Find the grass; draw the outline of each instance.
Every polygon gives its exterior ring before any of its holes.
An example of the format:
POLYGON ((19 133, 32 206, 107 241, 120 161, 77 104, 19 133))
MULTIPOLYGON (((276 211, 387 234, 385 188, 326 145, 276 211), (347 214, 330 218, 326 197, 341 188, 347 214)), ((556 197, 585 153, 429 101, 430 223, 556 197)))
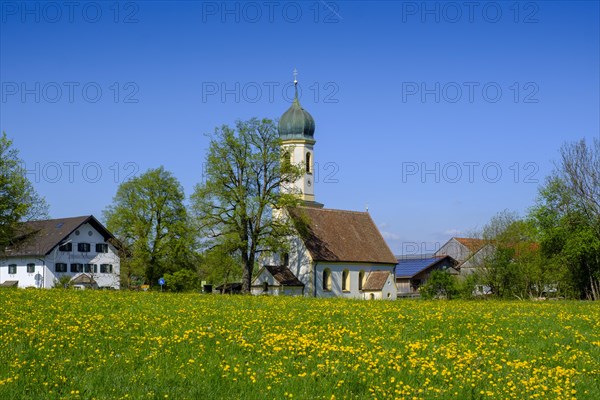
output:
POLYGON ((0 290, 0 399, 80 398, 217 399, 407 398, 448 399, 561 398, 600 399, 600 304, 585 302, 406 301, 388 302, 184 294, 47 290, 0 290))

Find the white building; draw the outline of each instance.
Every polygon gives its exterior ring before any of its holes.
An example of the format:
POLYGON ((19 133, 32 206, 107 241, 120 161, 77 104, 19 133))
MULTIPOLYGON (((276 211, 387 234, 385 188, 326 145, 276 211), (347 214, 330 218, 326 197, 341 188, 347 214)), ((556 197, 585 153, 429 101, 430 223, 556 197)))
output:
POLYGON ((280 190, 299 194, 303 206, 286 210, 275 218, 291 218, 297 229, 298 234, 290 239, 288 253, 269 257, 252 283, 252 293, 257 294, 285 294, 321 297, 341 297, 371 299, 396 299, 396 287, 394 277, 394 269, 397 261, 368 213, 323 208, 323 204, 316 202, 314 192, 314 138, 315 124, 311 115, 300 106, 297 92, 292 104, 279 120, 279 132, 285 152, 293 164, 303 166, 306 173, 292 185, 280 190))
POLYGON ((69 276, 75 287, 94 287, 120 289, 120 260, 113 235, 98 221, 91 215, 78 217, 27 222, 21 226, 19 235, 0 258, 0 285, 21 287, 52 288, 61 276, 69 276))

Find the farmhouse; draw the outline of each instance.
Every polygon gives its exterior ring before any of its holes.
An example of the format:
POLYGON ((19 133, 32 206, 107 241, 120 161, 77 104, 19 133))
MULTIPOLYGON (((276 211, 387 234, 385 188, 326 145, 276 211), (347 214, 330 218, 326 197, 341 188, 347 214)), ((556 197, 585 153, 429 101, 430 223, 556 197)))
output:
POLYGON ((395 270, 397 288, 399 297, 407 297, 418 296, 420 287, 426 283, 431 273, 435 270, 441 270, 446 271, 452 275, 458 275, 459 272, 454 268, 458 262, 449 256, 410 255, 398 258, 398 264, 395 270))
POLYGON ((285 210, 274 218, 290 218, 296 227, 297 234, 289 239, 289 252, 268 257, 252 284, 252 293, 257 294, 279 294, 321 297, 342 297, 368 299, 396 299, 396 287, 394 279, 394 269, 397 261, 368 213, 324 208, 323 204, 317 202, 314 193, 314 140, 315 123, 311 115, 301 107, 298 99, 297 84, 295 79, 296 91, 293 103, 280 119, 278 130, 286 156, 294 165, 302 165, 306 173, 289 187, 281 187, 282 191, 299 194, 302 206, 285 210))
POLYGON ((493 252, 493 246, 488 242, 482 239, 470 238, 463 238, 453 237, 441 247, 434 255, 437 256, 450 256, 458 262, 456 267, 460 272, 461 275, 468 275, 474 273, 478 267, 482 265, 485 258, 493 252))
POLYGON ((119 289, 120 260, 113 235, 93 216, 81 216, 77 217, 27 222, 21 225, 19 233, 0 260, 0 285, 5 286, 52 288, 60 277, 68 276, 75 287, 110 288, 119 289))

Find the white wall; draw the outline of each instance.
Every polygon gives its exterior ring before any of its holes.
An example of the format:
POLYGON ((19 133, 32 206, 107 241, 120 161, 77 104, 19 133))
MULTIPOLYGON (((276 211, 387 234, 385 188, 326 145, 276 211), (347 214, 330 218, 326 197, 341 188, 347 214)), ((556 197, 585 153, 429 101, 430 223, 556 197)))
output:
POLYGON ((363 299, 368 299, 371 292, 365 292, 359 289, 359 279, 360 271, 364 271, 365 275, 364 281, 367 281, 369 273, 373 271, 388 271, 389 275, 382 291, 377 293, 375 291, 377 297, 387 299, 396 300, 397 290, 394 280, 394 266, 388 266, 376 264, 333 263, 319 262, 316 266, 316 297, 341 297, 363 299), (323 290, 323 271, 328 268, 331 272, 331 290, 323 290), (342 290, 342 279, 344 270, 349 270, 350 284, 349 290, 345 291, 342 290))
POLYGON ((110 243, 108 247, 108 253, 96 253, 95 243, 105 243, 103 236, 99 233, 89 224, 83 224, 63 242, 72 242, 72 252, 62 252, 58 250, 58 246, 53 249, 47 255, 38 257, 10 257, 0 260, 0 283, 10 280, 18 280, 21 288, 32 286, 50 288, 54 286, 54 280, 64 275, 74 277, 80 274, 70 272, 70 263, 93 264, 98 264, 98 273, 89 273, 100 287, 111 287, 119 290, 120 284, 119 274, 120 270, 120 261, 115 248, 110 243), (100 273, 100 264, 113 264, 113 273, 100 273), (90 243, 90 252, 84 253, 78 251, 77 243, 90 243), (63 273, 55 272, 55 263, 67 263, 67 272, 63 273), (35 273, 27 273, 26 263, 36 263, 35 273), (17 264, 17 274, 8 274, 8 264, 17 264), (38 272, 44 279, 36 281, 36 276, 38 272))

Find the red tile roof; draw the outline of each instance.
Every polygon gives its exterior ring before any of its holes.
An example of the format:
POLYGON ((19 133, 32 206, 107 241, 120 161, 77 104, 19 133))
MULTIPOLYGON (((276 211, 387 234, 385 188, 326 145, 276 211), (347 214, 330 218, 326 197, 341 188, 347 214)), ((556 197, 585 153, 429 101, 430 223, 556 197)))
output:
POLYGON ((482 239, 472 238, 461 238, 455 237, 454 239, 460 243, 468 248, 471 252, 475 252, 482 248, 486 243, 486 241, 482 239))
POLYGON ((360 212, 330 209, 322 209, 307 207, 298 207, 288 210, 311 256, 314 261, 379 263, 384 264, 396 264, 397 260, 389 248, 375 224, 367 212, 360 212))

